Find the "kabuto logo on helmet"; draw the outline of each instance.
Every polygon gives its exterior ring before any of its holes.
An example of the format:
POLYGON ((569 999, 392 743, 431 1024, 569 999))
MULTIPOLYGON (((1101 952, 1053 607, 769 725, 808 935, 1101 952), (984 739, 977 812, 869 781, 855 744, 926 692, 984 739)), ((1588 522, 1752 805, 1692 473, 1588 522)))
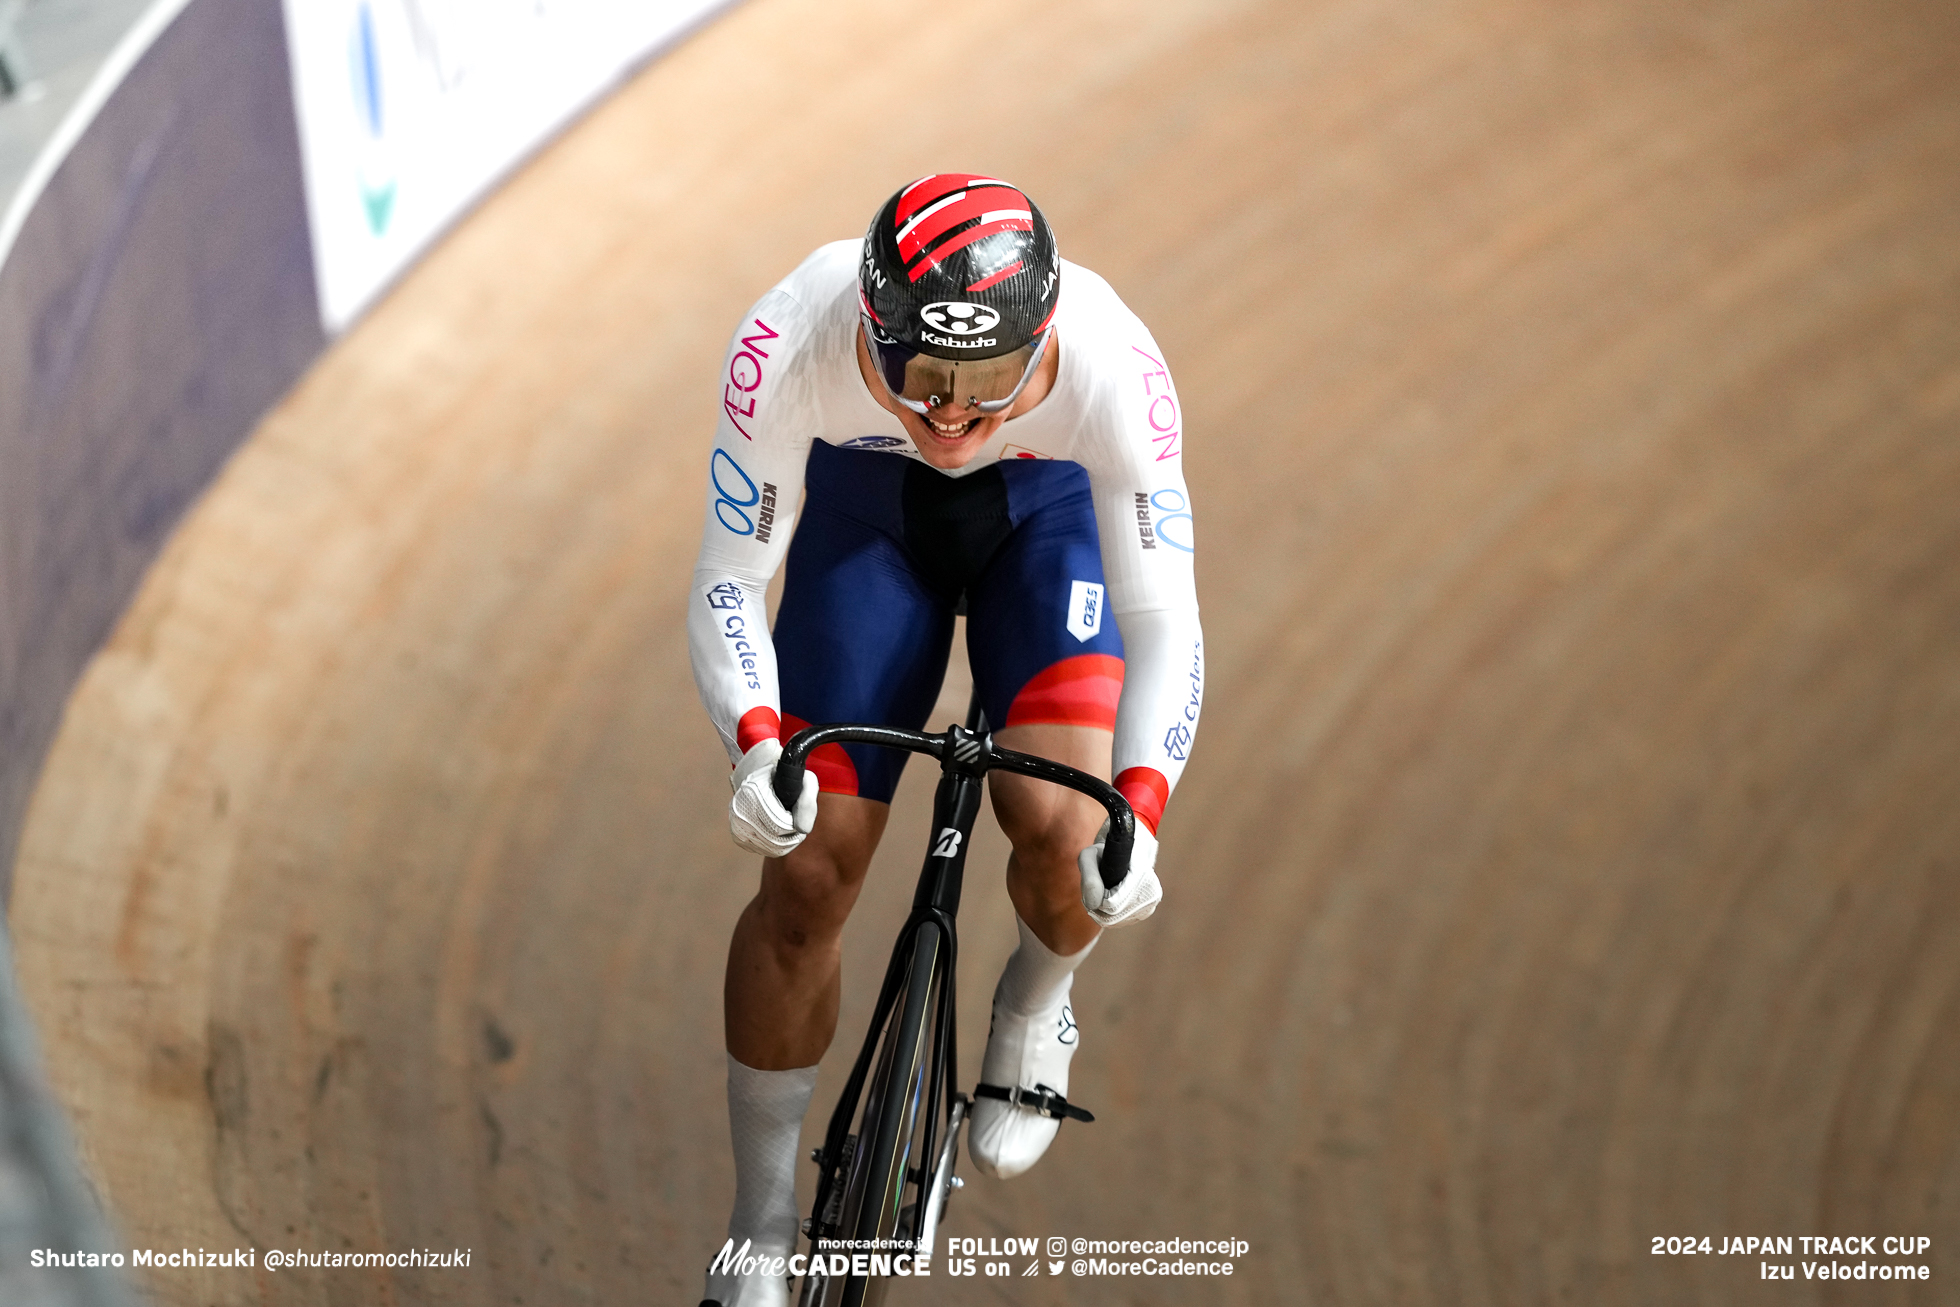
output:
POLYGON ((999 312, 985 305, 960 301, 941 301, 926 305, 920 311, 921 319, 938 330, 958 335, 976 335, 992 329, 999 321, 1001 316, 999 312))

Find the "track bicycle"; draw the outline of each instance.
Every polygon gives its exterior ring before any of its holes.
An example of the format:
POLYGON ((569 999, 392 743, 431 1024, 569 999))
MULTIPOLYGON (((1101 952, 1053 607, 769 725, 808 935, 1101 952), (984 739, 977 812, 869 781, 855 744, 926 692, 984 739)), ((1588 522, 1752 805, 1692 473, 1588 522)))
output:
MULTIPOLYGON (((779 758, 772 781, 777 797, 793 808, 810 752, 824 744, 854 741, 935 756, 941 764, 929 844, 911 910, 896 940, 866 1037, 814 1158, 820 1173, 811 1215, 801 1226, 812 1250, 798 1299, 799 1307, 866 1307, 883 1302, 901 1258, 930 1257, 945 1201, 963 1182, 954 1174, 957 1144, 973 1099, 958 1090, 955 1031, 956 916, 961 894, 965 858, 987 771, 1004 770, 1065 786, 1098 801, 1110 815, 1100 870, 1106 886, 1118 886, 1128 872, 1135 830, 1132 808, 1109 783, 1063 764, 994 746, 976 698, 966 723, 936 734, 864 725, 818 725, 797 733, 779 758)), ((982 1086, 979 1091, 1056 1116, 1092 1121, 1091 1115, 1044 1086, 1036 1093, 982 1086)))

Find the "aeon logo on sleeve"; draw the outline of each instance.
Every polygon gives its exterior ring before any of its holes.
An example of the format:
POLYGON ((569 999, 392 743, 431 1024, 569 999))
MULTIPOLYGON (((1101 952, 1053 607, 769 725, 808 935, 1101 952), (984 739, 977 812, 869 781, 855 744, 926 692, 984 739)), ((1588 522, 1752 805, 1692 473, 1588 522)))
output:
POLYGON ((1066 620, 1066 629, 1079 641, 1085 643, 1099 633, 1102 621, 1104 589, 1101 584, 1078 580, 1072 581, 1066 620))
POLYGON ((957 301, 942 301, 926 305, 920 311, 921 318, 930 326, 947 333, 958 336, 979 335, 992 329, 1000 320, 1000 314, 990 307, 976 303, 957 301))
POLYGON ((771 356, 764 343, 776 339, 781 335, 757 317, 751 321, 758 330, 756 335, 739 337, 741 348, 733 353, 729 361, 727 382, 724 387, 724 409, 732 425, 747 439, 752 441, 753 437, 741 423, 744 418, 752 419, 756 416, 757 392, 764 375, 764 360, 771 356), (737 403, 737 393, 747 396, 746 404, 737 403))

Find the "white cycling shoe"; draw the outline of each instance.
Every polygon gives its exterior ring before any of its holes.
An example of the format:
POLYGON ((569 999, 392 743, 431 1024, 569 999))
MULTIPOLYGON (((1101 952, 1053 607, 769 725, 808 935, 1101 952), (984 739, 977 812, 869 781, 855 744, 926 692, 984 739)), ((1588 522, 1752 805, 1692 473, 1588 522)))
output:
POLYGON ((1080 1041, 1066 987, 1056 1001, 1035 1016, 1021 1017, 994 1009, 968 1140, 968 1151, 978 1171, 999 1180, 1016 1177, 1034 1166, 1053 1141, 1063 1119, 1094 1120, 1090 1113, 1066 1101, 1070 1061, 1080 1041))

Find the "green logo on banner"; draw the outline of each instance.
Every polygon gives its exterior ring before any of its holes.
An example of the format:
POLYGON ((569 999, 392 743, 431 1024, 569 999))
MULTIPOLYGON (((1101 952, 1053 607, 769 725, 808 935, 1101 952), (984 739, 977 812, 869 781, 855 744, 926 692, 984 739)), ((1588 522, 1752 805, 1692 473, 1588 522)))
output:
POLYGON ((396 192, 396 183, 391 180, 382 186, 372 187, 362 183, 362 198, 368 222, 372 233, 378 236, 383 232, 389 221, 396 192))

